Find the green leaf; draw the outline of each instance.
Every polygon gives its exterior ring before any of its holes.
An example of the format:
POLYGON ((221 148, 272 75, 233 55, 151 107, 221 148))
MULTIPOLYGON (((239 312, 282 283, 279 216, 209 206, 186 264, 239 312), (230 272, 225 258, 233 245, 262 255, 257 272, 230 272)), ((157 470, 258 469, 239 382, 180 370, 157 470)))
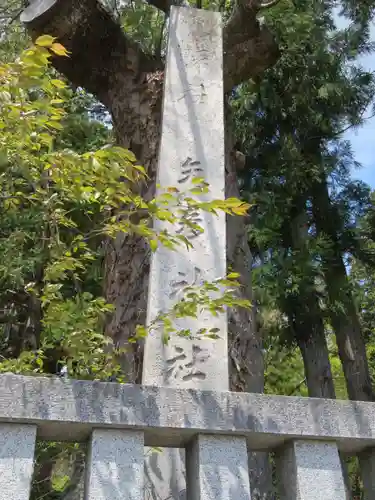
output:
POLYGON ((329 95, 328 92, 328 90, 326 86, 323 86, 319 88, 318 95, 323 99, 327 99, 329 95))
POLYGON ((146 328, 142 325, 137 325, 136 328, 136 336, 135 336, 137 339, 142 338, 146 338, 147 336, 147 332, 146 328))
POLYGON ((198 195, 202 194, 203 190, 200 188, 193 188, 189 190, 190 193, 194 195, 198 195))
POLYGON ((154 240, 150 240, 149 245, 150 243, 150 247, 153 253, 154 252, 157 250, 158 244, 157 240, 153 239, 154 240))
POLYGON ((46 47, 48 48, 52 47, 53 44, 56 39, 57 38, 50 35, 40 35, 35 41, 35 45, 42 47, 46 47))
POLYGON ((63 125, 57 121, 49 121, 45 124, 49 127, 53 129, 60 130, 64 129, 63 128, 63 125))
POLYGON ((170 338, 169 333, 165 331, 162 334, 162 341, 163 345, 168 345, 170 338))
POLYGON ((231 279, 236 279, 240 277, 240 273, 234 272, 232 272, 226 276, 228 277, 226 278, 231 279))
POLYGON ((51 79, 50 81, 53 86, 57 88, 62 89, 66 88, 66 84, 61 80, 57 79, 51 79))
POLYGON ((211 328, 209 331, 212 333, 216 333, 220 332, 220 329, 218 328, 211 328))
POLYGON ((246 215, 250 206, 246 204, 242 204, 241 206, 235 207, 231 207, 232 213, 234 213, 236 215, 242 216, 246 215))
POLYGON ((195 184, 200 184, 204 182, 205 181, 204 177, 196 177, 192 179, 192 183, 195 184))
POLYGON ((238 207, 244 203, 240 200, 236 198, 229 198, 224 201, 225 206, 229 208, 238 207))

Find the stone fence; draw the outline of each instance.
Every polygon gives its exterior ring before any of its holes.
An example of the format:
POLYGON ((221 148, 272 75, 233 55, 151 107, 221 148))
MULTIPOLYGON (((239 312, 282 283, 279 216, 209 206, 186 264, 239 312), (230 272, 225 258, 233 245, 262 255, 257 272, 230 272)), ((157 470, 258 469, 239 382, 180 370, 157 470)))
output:
POLYGON ((0 376, 0 500, 28 500, 32 481, 35 445, 36 439, 55 441, 90 442, 87 460, 85 494, 86 500, 144 500, 144 446, 167 447, 181 447, 186 449, 187 479, 187 500, 244 500, 249 498, 247 492, 248 472, 243 449, 275 451, 280 495, 283 500, 337 500, 345 498, 338 450, 351 454, 360 454, 367 500, 375 499, 375 454, 371 451, 375 444, 375 403, 225 392, 217 392, 38 377, 28 377, 6 374, 0 376), (227 455, 225 460, 216 456, 221 448, 227 455), (214 453, 210 454, 210 442, 214 443, 214 453))

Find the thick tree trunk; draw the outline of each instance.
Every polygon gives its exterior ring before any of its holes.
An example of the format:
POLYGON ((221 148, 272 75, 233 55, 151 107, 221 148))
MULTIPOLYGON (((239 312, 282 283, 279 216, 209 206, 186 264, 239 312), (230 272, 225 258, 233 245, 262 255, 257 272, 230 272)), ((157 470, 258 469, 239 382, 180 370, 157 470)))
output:
MULTIPOLYGON (((312 295, 309 297, 305 297, 306 301, 305 305, 315 319, 315 324, 312 324, 307 321, 300 324, 301 330, 298 335, 298 343, 303 359, 309 397, 325 398, 336 399, 335 389, 334 384, 329 357, 329 353, 321 313, 318 307, 317 298, 312 295)), ((351 499, 351 488, 348 470, 344 457, 340 452, 341 465, 345 483, 346 493, 346 500, 351 499)))
POLYGON ((287 296, 286 303, 288 318, 303 359, 309 397, 335 398, 335 393, 322 314, 315 288, 315 275, 314 270, 311 266, 311 259, 307 245, 308 233, 308 225, 305 195, 296 199, 291 210, 290 221, 284 232, 284 248, 291 248, 293 253, 297 258, 299 262, 306 263, 298 270, 301 275, 298 293, 287 296))
MULTIPOLYGON (((145 324, 146 315, 150 253, 148 246, 143 238, 118 234, 114 240, 107 242, 105 261, 105 280, 104 289, 107 300, 115 305, 115 312, 106 329, 106 333, 120 346, 127 345, 128 354, 124 359, 124 368, 127 379, 131 382, 141 383, 142 365, 142 344, 128 344, 127 340, 135 333, 136 324, 145 324)), ((142 187, 143 195, 149 198, 155 193, 156 171, 160 134, 163 73, 159 71, 154 73, 143 73, 131 88, 123 89, 120 74, 118 90, 111 92, 109 104, 117 137, 119 144, 132 150, 141 164, 145 167, 149 178, 148 184, 142 187)))
POLYGON ((351 400, 374 401, 374 394, 371 382, 365 345, 361 330, 358 316, 350 288, 336 230, 340 227, 339 215, 335 213, 330 200, 327 183, 325 179, 314 186, 313 195, 313 212, 316 225, 317 235, 325 239, 328 243, 328 247, 322 256, 326 283, 330 304, 330 314, 332 325, 336 336, 339 354, 342 364, 349 397, 351 400))
MULTIPOLYGON (((229 354, 230 366, 230 385, 232 391, 259 392, 264 392, 264 363, 262 350, 263 346, 262 339, 256 324, 255 313, 255 307, 250 310, 242 309, 232 309, 228 313, 229 354)), ((251 276, 252 264, 252 257, 249 246, 247 226, 244 217, 227 216, 227 267, 239 273, 242 287, 241 292, 244 297, 252 301, 253 297, 251 276)), ((236 168, 236 164, 233 153, 233 135, 231 131, 231 121, 229 107, 227 104, 225 113, 226 123, 226 197, 235 197, 240 198, 236 168)))
MULTIPOLYGON (((298 344, 303 359, 309 397, 327 398, 335 399, 335 392, 330 363, 327 344, 323 325, 318 324, 310 325, 306 322, 300 323, 301 330, 298 334, 298 344)), ((316 323, 322 323, 320 317, 316 323)))

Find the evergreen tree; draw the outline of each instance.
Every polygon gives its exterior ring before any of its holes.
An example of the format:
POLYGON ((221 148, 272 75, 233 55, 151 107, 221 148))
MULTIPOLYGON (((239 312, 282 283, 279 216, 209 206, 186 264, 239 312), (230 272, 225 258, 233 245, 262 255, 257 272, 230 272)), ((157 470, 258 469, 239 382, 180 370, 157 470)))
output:
MULTIPOLYGON (((294 332, 303 353, 307 373, 315 372, 310 385, 310 395, 334 394, 324 336, 324 317, 319 311, 319 294, 316 288, 324 276, 325 290, 329 297, 328 315, 337 335, 340 357, 343 363, 350 397, 364 400, 364 385, 371 393, 371 387, 366 366, 366 355, 357 330, 344 334, 337 317, 347 317, 351 300, 347 299, 341 316, 338 312, 344 299, 342 295, 346 278, 343 256, 347 249, 342 239, 350 239, 350 230, 342 234, 343 215, 333 216, 337 211, 328 189, 334 192, 345 188, 347 195, 357 192, 349 186, 348 172, 353 162, 348 145, 340 143, 340 134, 349 125, 358 125, 374 94, 373 77, 353 64, 353 57, 370 49, 360 28, 337 32, 326 5, 313 3, 294 15, 291 6, 283 25, 278 6, 270 16, 279 35, 283 52, 279 62, 267 72, 264 80, 243 86, 233 99, 237 120, 237 132, 245 152, 249 155, 249 169, 244 175, 244 189, 250 189, 254 196, 258 212, 271 212, 273 217, 267 217, 267 222, 273 219, 272 229, 277 241, 270 241, 274 255, 281 247, 287 260, 294 261, 295 273, 286 281, 290 284, 284 310, 290 320, 290 327, 300 326, 294 332), (347 345, 349 335, 357 339, 356 362, 348 362, 343 345, 347 345), (350 388, 355 385, 354 364, 362 375, 362 382, 355 392, 350 388), (303 344, 306 337, 315 343, 306 350, 303 344), (335 265, 329 248, 336 244, 335 265), (323 189, 326 197, 317 198, 323 189), (339 285, 333 293, 334 283, 339 285)), ((351 242, 355 247, 355 238, 352 232, 351 242)), ((270 225, 265 230, 270 234, 270 225)))

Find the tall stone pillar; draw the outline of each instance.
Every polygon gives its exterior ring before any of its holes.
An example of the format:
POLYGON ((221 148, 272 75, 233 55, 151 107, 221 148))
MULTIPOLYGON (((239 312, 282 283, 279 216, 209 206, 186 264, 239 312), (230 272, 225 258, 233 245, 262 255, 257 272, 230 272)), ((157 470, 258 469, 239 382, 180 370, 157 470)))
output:
MULTIPOLYGON (((183 191, 193 188, 193 177, 203 177, 209 185, 209 192, 203 199, 224 199, 225 192, 222 25, 220 13, 192 9, 171 7, 164 93, 161 140, 158 171, 158 183, 164 188, 173 186, 183 191)), ((167 345, 163 344, 161 332, 151 333, 146 340, 143 379, 144 385, 152 385, 227 391, 229 382, 228 371, 227 321, 225 313, 215 317, 208 313, 196 319, 186 318, 179 320, 178 327, 182 330, 188 329, 193 333, 202 328, 217 328, 219 339, 189 339, 173 335, 167 345)), ((168 311, 182 296, 184 287, 224 277, 226 273, 226 233, 224 212, 216 216, 205 212, 197 212, 193 219, 205 232, 194 231, 178 224, 172 229, 178 234, 184 234, 194 246, 191 250, 182 247, 176 252, 160 246, 152 256, 148 306, 148 319, 149 325, 160 311, 168 311)), ((160 453, 152 453, 146 464, 146 498, 182 500, 186 495, 184 450, 165 449, 160 453)), ((207 492, 201 488, 204 475, 215 471, 217 485, 224 485, 229 474, 227 457, 231 455, 222 450, 228 441, 211 438, 209 447, 198 437, 199 445, 189 447, 189 463, 193 462, 193 456, 198 460, 196 474, 190 473, 190 477, 197 477, 194 499, 208 499, 207 492), (211 460, 207 469, 205 459, 211 460), (216 446, 218 453, 211 453, 216 446)), ((238 467, 247 466, 246 444, 239 438, 238 450, 245 454, 238 463, 238 467)), ((218 486, 223 495, 214 498, 231 498, 218 486)), ((159 229, 166 227, 163 222, 155 221, 159 229)), ((247 483, 247 500, 250 496, 247 483)))

